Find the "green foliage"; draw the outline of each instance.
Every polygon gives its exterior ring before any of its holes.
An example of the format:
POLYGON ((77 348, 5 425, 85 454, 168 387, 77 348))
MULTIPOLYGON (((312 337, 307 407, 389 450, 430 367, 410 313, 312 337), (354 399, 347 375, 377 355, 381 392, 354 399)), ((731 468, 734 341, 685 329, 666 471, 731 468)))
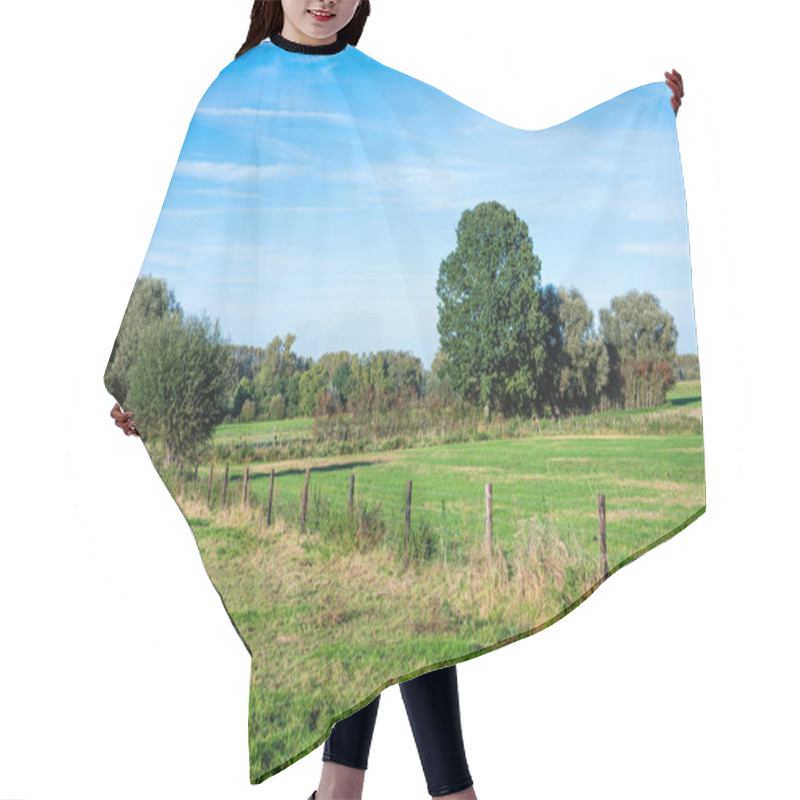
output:
POLYGON ((239 417, 246 400, 255 400, 253 379, 246 377, 242 377, 239 382, 233 397, 231 413, 232 417, 239 417))
POLYGON ((541 291, 541 309, 546 322, 546 331, 544 340, 545 354, 545 360, 540 383, 540 395, 537 410, 540 414, 543 404, 548 404, 555 415, 559 405, 558 390, 559 378, 564 365, 564 335, 560 314, 563 304, 563 299, 560 293, 553 284, 548 284, 541 291))
POLYGON ((267 417, 271 420, 280 420, 285 417, 286 409, 286 405, 282 394, 277 394, 272 397, 269 403, 267 417))
POLYGON ((674 384, 674 376, 667 360, 655 361, 644 359, 629 359, 620 364, 620 371, 623 381, 623 389, 626 408, 644 408, 662 406, 666 401, 666 390, 674 384))
POLYGON ((541 261, 534 253, 526 222, 496 201, 479 203, 474 209, 464 211, 458 224, 456 249, 441 262, 436 289, 440 301, 438 326, 441 348, 446 357, 446 369, 459 395, 490 410, 499 410, 506 414, 520 413, 529 415, 540 401, 540 386, 545 366, 545 339, 549 323, 542 310, 540 287, 541 261))
POLYGON ((299 383, 300 400, 299 407, 300 413, 305 416, 309 416, 313 415, 328 381, 327 371, 323 364, 317 363, 301 375, 299 383))
POLYGON ((621 362, 631 359, 670 360, 674 359, 677 336, 677 330, 672 315, 662 308, 659 299, 651 293, 632 290, 624 295, 612 298, 609 309, 600 309, 601 332, 607 343, 613 346, 616 359, 621 362))
POLYGON ((183 314, 173 313, 148 325, 140 334, 136 361, 130 371, 129 403, 135 411, 139 430, 145 443, 151 436, 164 442, 168 459, 195 455, 200 447, 210 436, 223 414, 231 367, 228 349, 220 337, 219 322, 215 322, 212 332, 208 316, 183 318, 183 314))
POLYGON ((561 340, 557 360, 556 378, 553 395, 554 403, 563 413, 589 413, 597 404, 601 393, 609 378, 609 356, 603 341, 594 332, 593 313, 579 291, 573 287, 568 291, 561 287, 558 291, 558 301, 557 316, 561 340))
POLYGON ((343 361, 336 369, 332 379, 332 388, 335 396, 338 402, 342 407, 346 406, 348 398, 355 388, 355 383, 351 365, 349 361, 343 361))
MULTIPOLYGON (((352 355, 349 360, 346 404, 339 405, 349 411, 378 403, 384 409, 402 406, 406 400, 416 398, 422 394, 425 377, 425 371, 419 358, 406 351, 384 350, 358 356, 352 355)), ((332 388, 336 389, 335 379, 332 388)))
MULTIPOLYGON (((414 522, 412 518, 412 523, 409 529, 408 556, 409 563, 416 563, 418 564, 431 561, 436 553, 436 538, 434 535, 431 523, 426 520, 414 522)), ((401 551, 405 546, 405 533, 398 543, 401 551)))
POLYGON ((276 335, 265 349, 257 374, 254 379, 254 397, 261 413, 268 414, 268 406, 273 397, 279 394, 283 396, 286 405, 284 414, 293 415, 298 413, 299 394, 298 383, 300 376, 310 367, 311 359, 299 356, 291 350, 296 338, 293 334, 288 333, 283 340, 276 335))
POLYGON ((661 307, 658 298, 651 293, 632 290, 624 295, 613 298, 609 309, 600 309, 601 332, 608 350, 610 367, 607 393, 611 400, 628 408, 660 406, 665 402, 666 390, 675 382, 674 369, 677 332, 673 316, 661 307))
POLYGON ((181 314, 181 308, 172 290, 168 289, 166 282, 147 274, 137 279, 121 323, 104 376, 104 382, 107 389, 125 408, 128 404, 128 393, 130 386, 130 372, 137 358, 140 337, 145 328, 152 322, 174 313, 181 314))
POLYGON ((481 410, 458 397, 446 404, 427 398, 399 400, 391 393, 369 389, 351 398, 349 412, 314 417, 311 432, 314 440, 336 448, 340 452, 359 452, 365 450, 385 450, 411 446, 421 438, 435 438, 440 441, 446 440, 450 434, 457 431, 457 441, 464 441, 464 428, 474 427, 482 420, 481 410))
POLYGON ((239 418, 244 422, 248 422, 254 420, 256 409, 256 404, 251 398, 244 401, 239 418))
POLYGON ((344 553, 354 549, 363 552, 374 550, 383 543, 386 535, 386 528, 383 511, 379 501, 373 502, 354 502, 354 509, 329 503, 321 506, 317 524, 325 540, 341 545, 344 553))
POLYGON ((699 380, 700 376, 698 356, 695 354, 682 354, 676 356, 675 362, 676 376, 677 381, 699 380))
POLYGON ((311 437, 293 437, 276 442, 271 454, 298 458, 308 453, 353 453, 415 446, 429 441, 466 442, 498 435, 488 417, 493 410, 502 429, 512 419, 506 435, 513 435, 520 425, 514 418, 537 415, 537 432, 549 414, 557 421, 572 415, 619 408, 653 407, 665 403, 665 392, 681 375, 699 376, 696 356, 674 356, 676 332, 673 320, 652 294, 633 291, 612 300, 610 309, 601 310, 601 335, 594 334, 593 315, 577 289, 538 285, 541 267, 524 222, 499 203, 483 203, 461 215, 456 249, 441 263, 438 283, 440 347, 428 372, 412 352, 389 350, 359 354, 342 351, 324 353, 317 361, 293 353, 294 335, 275 336, 266 348, 226 345, 228 366, 212 377, 211 360, 199 358, 186 341, 178 347, 177 342, 195 323, 183 322, 183 312, 165 282, 148 275, 138 279, 105 373, 106 386, 126 407, 133 401, 142 436, 167 437, 167 453, 201 445, 204 425, 189 425, 184 437, 173 429, 181 426, 178 396, 149 396, 142 387, 157 380, 162 386, 181 383, 184 394, 195 388, 206 398, 224 384, 225 408, 208 413, 220 423, 292 419, 300 414, 313 419, 311 437), (135 366, 140 390, 130 394, 135 366), (174 350, 186 353, 183 363, 175 363, 174 350), (147 360, 140 359, 146 343, 147 360), (151 407, 148 421, 143 408, 151 407))
MULTIPOLYGON (((480 409, 459 398, 450 403, 438 404, 430 397, 410 401, 403 407, 376 411, 377 405, 360 407, 348 413, 340 413, 308 419, 287 419, 278 424, 277 444, 271 447, 273 423, 254 422, 249 425, 232 425, 230 435, 222 428, 218 429, 213 447, 214 459, 225 461, 233 451, 228 445, 229 441, 252 441, 256 460, 271 461, 416 448, 432 445, 542 436, 609 434, 639 436, 692 433, 702 433, 702 422, 695 413, 662 413, 671 409, 611 409, 584 414, 572 414, 555 418, 544 417, 533 419, 520 416, 506 417, 499 414, 490 422, 486 422, 480 409)), ((700 405, 700 383, 692 382, 682 385, 673 396, 674 411, 700 405)))

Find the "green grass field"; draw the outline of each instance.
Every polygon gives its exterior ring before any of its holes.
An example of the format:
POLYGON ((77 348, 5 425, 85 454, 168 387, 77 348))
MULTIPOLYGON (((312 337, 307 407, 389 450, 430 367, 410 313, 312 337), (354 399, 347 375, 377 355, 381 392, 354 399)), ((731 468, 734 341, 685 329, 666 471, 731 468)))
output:
MULTIPOLYGON (((276 466, 276 488, 273 503, 276 515, 298 520, 305 466, 312 466, 306 530, 320 530, 318 506, 313 501, 313 492, 319 492, 321 503, 347 508, 350 474, 355 474, 356 498, 369 503, 380 502, 388 526, 398 533, 404 529, 407 480, 412 479, 412 522, 427 522, 441 539, 442 549, 451 541, 475 540, 485 533, 485 483, 492 483, 494 537, 501 542, 514 536, 522 520, 546 514, 560 529, 576 531, 583 546, 597 531, 597 494, 604 492, 608 523, 614 522, 616 536, 608 541, 609 558, 623 557, 653 538, 653 531, 677 525, 686 515, 688 510, 704 504, 704 494, 690 489, 702 486, 703 456, 701 437, 672 436, 652 437, 590 437, 577 438, 533 437, 516 440, 498 440, 400 451, 371 457, 327 459, 324 465, 297 463, 276 466)), ((249 492, 266 503, 269 485, 269 467, 254 464, 250 470, 249 492)), ((243 470, 238 470, 231 485, 234 496, 240 497, 243 470)))
MULTIPOLYGON (((662 409, 610 413, 598 420, 567 421, 562 434, 553 429, 510 438, 249 465, 248 506, 242 507, 244 465, 230 463, 227 508, 220 508, 220 464, 214 470, 215 487, 211 510, 206 507, 208 464, 180 491, 172 476, 164 477, 195 534, 207 572, 252 653, 250 725, 251 781, 260 782, 322 744, 335 720, 364 706, 386 686, 433 668, 475 657, 554 623, 592 593, 601 582, 597 494, 605 492, 609 572, 614 571, 677 532, 705 510, 704 458, 698 381, 677 386, 662 409), (411 544, 415 548, 407 571, 403 566, 406 484, 412 479, 411 544), (493 550, 486 553, 485 483, 493 490, 493 550), (300 534, 300 500, 307 466, 311 468, 306 533, 300 534), (267 527, 264 513, 271 467, 276 471, 272 526, 267 527), (371 510, 372 516, 348 515, 349 474, 355 473, 356 508, 371 510), (644 430, 679 430, 684 433, 636 433, 640 419, 644 430)), ((275 422, 220 426, 216 436, 271 438, 275 422)), ((295 435, 311 422, 295 420, 281 429, 295 435)))
POLYGON ((304 436, 309 435, 311 428, 311 418, 304 417, 272 421, 256 421, 245 423, 233 423, 217 426, 214 431, 212 444, 230 443, 232 441, 271 441, 274 430, 278 436, 304 436))

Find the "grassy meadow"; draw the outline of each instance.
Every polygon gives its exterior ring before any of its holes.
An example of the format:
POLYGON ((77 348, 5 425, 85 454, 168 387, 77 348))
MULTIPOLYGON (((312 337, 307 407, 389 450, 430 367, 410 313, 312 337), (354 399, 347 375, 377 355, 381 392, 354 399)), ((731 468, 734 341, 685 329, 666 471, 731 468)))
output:
POLYGON ((662 408, 611 412, 560 420, 510 421, 499 428, 466 430, 462 442, 418 442, 408 447, 292 458, 266 442, 312 436, 311 419, 218 426, 213 444, 228 448, 249 443, 246 464, 230 459, 215 463, 210 508, 207 504, 209 462, 177 472, 175 468, 161 474, 194 532, 207 571, 252 655, 250 706, 251 782, 258 783, 320 746, 335 721, 358 710, 387 686, 434 668, 463 661, 531 634, 560 619, 592 593, 602 580, 599 547, 598 493, 605 493, 609 574, 681 530, 705 510, 704 460, 699 381, 678 383, 662 408), (493 484, 493 537, 491 553, 486 544, 485 483, 493 484), (305 469, 311 468, 305 532, 299 531, 305 469), (404 548, 407 480, 412 480, 409 549, 404 548), (271 469, 275 471, 271 525, 266 521, 271 469), (225 463, 230 467, 225 508, 220 504, 225 463), (348 507, 350 475, 356 476, 353 508, 348 507), (242 503, 245 466, 249 469, 246 504, 242 503))

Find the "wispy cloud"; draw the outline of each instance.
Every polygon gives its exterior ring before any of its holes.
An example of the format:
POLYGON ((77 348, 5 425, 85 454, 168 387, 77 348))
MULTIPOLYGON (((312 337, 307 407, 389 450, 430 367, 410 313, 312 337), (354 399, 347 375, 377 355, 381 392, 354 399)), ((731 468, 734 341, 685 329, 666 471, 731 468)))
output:
POLYGON ((688 246, 685 239, 675 239, 673 240, 667 240, 643 242, 630 242, 620 245, 618 250, 622 252, 632 253, 667 258, 686 259, 688 252, 688 246))
POLYGON ((197 107, 197 114, 221 117, 264 117, 323 120, 345 123, 351 123, 351 118, 341 113, 320 111, 279 109, 261 109, 250 107, 197 107))
POLYGON ((200 187, 188 190, 187 194, 194 194, 214 196, 233 197, 251 199, 256 199, 260 197, 258 192, 237 191, 226 186, 217 186, 215 187, 200 187))
POLYGON ((609 293, 645 286, 673 302, 668 306, 685 329, 690 331, 691 292, 686 233, 674 130, 670 116, 639 113, 644 95, 625 96, 548 129, 527 130, 499 123, 425 84, 356 57, 325 63, 297 60, 290 69, 265 46, 246 70, 235 65, 208 93, 189 132, 145 264, 169 282, 186 308, 208 308, 241 343, 268 340, 276 330, 295 330, 305 337, 303 352, 316 353, 335 346, 366 350, 378 344, 409 346, 428 361, 437 344, 435 283, 441 259, 454 249, 459 214, 482 201, 496 200, 516 212, 528 225, 547 280, 578 286, 594 309, 607 301, 609 293))
POLYGON ((220 181, 235 181, 297 176, 305 172, 308 168, 295 165, 283 164, 267 165, 263 166, 225 162, 182 160, 176 165, 175 174, 191 178, 220 181))

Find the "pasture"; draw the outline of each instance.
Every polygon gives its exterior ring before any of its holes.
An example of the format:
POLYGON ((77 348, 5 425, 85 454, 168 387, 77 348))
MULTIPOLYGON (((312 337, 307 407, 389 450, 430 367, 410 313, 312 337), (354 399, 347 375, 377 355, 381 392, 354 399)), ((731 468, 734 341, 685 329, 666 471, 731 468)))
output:
MULTIPOLYGON (((403 681, 431 668, 475 657, 553 624, 590 595, 602 583, 598 537, 598 493, 605 493, 609 575, 682 529, 705 511, 704 459, 698 382, 677 386, 662 409, 611 413, 553 423, 517 425, 513 436, 489 439, 478 431, 470 441, 350 454, 230 463, 225 507, 221 502, 223 464, 215 464, 210 504, 208 500, 209 464, 197 464, 197 479, 188 468, 179 478, 173 470, 162 475, 194 533, 206 570, 252 654, 250 723, 252 780, 262 780, 321 744, 343 707, 351 714, 386 688, 386 674, 403 681), (492 546, 486 542, 486 483, 492 483, 492 546), (301 501, 307 468, 310 472, 305 531, 301 533, 301 501), (412 481, 408 551, 405 546, 407 483, 412 481), (270 525, 267 519, 270 473, 275 470, 270 525), (354 503, 349 507, 350 475, 354 475, 354 503), (248 470, 247 503, 243 502, 245 466, 248 470)), ((309 434, 309 420, 220 426, 216 433, 223 441, 309 434)))

